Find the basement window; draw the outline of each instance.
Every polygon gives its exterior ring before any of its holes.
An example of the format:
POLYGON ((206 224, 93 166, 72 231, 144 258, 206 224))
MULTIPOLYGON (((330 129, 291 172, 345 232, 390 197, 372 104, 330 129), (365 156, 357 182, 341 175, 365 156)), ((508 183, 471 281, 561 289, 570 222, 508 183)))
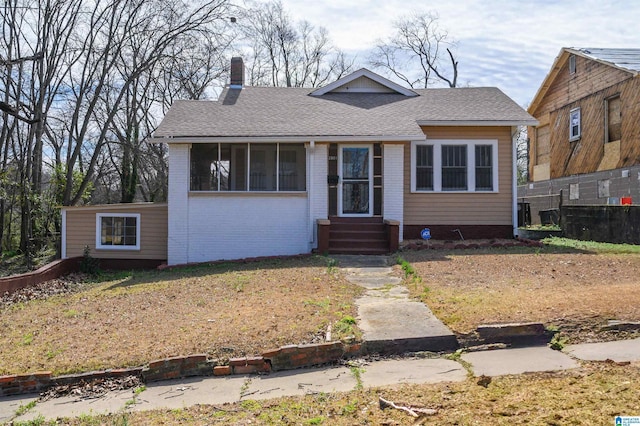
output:
POLYGON ((581 135, 581 112, 580 108, 575 108, 570 111, 569 122, 570 126, 569 131, 570 129, 570 141, 575 141, 580 139, 581 135))
POLYGON ((98 213, 96 216, 96 249, 113 250, 140 250, 140 214, 136 213, 123 213, 115 215, 111 214, 98 213))

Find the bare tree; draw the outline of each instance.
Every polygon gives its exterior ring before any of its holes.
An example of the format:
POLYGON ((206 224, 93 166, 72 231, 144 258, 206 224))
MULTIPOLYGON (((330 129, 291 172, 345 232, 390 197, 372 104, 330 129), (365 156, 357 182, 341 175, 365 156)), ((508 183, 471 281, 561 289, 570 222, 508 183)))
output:
POLYGON ((332 45, 327 31, 324 27, 316 28, 306 21, 293 22, 279 0, 266 3, 258 3, 244 11, 241 20, 241 28, 247 48, 244 55, 248 63, 248 80, 250 85, 261 85, 295 87, 317 87, 343 76, 352 70, 354 61, 347 59, 344 53, 332 45))
POLYGON ((455 42, 449 39, 447 32, 438 27, 438 15, 431 12, 418 14, 414 14, 400 19, 394 23, 395 33, 388 39, 379 41, 375 49, 370 55, 368 62, 372 67, 385 70, 406 83, 413 88, 425 88, 438 82, 444 83, 452 88, 457 86, 458 72, 458 63, 452 51, 455 42))

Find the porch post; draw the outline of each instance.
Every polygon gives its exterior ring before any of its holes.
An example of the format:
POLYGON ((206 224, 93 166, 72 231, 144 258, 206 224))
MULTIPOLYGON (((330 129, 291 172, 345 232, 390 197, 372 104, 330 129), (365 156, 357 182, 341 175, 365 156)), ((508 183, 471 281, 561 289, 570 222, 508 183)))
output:
POLYGON ((393 220, 399 222, 398 242, 403 240, 404 198, 404 150, 405 144, 395 144, 385 143, 383 146, 383 218, 386 220, 393 220))
POLYGON ((310 161, 308 187, 310 225, 313 229, 312 244, 312 248, 317 248, 318 239, 316 222, 320 219, 328 219, 328 196, 327 175, 328 171, 327 156, 328 145, 324 144, 314 143, 314 148, 309 147, 310 153, 310 161))
POLYGON ((189 156, 190 144, 169 144, 169 174, 168 197, 168 232, 167 263, 170 265, 188 263, 189 227, 188 219, 189 215, 189 200, 188 195, 189 187, 190 165, 189 156))

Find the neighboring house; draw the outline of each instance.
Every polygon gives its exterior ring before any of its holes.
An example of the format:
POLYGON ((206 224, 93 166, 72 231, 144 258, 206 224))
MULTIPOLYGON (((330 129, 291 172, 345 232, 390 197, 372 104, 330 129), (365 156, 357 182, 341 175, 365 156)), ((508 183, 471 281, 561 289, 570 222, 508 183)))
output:
POLYGON ((640 202, 640 77, 640 49, 629 49, 563 48, 560 52, 527 111, 540 122, 537 126, 529 126, 529 184, 519 188, 519 196, 526 198, 539 208, 558 208, 560 189, 565 204, 604 204, 617 201, 620 197, 631 197, 640 202))
MULTIPOLYGON (((484 238, 512 238, 517 231, 516 188, 514 167, 516 126, 537 124, 533 118, 497 88, 407 89, 364 68, 319 89, 243 86, 244 67, 240 58, 233 58, 231 82, 216 101, 176 101, 154 134, 153 143, 169 144, 169 174, 167 263, 176 264, 226 259, 319 252, 348 253, 378 253, 392 251, 402 239, 419 239, 421 230, 428 226, 434 239, 484 238)), ((137 243, 146 247, 143 235, 137 243)))

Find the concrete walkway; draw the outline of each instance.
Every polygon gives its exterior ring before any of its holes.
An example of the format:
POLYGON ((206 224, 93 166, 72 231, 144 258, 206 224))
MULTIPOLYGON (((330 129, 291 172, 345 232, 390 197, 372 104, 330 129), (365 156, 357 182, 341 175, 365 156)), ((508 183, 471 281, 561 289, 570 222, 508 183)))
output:
MULTIPOLYGON (((15 413, 21 407, 38 400, 38 395, 28 395, 0 398, 0 424, 11 420, 26 421, 42 416, 47 420, 89 414, 115 413, 130 410, 140 411, 161 408, 183 408, 198 404, 225 404, 250 399, 262 399, 322 392, 343 392, 353 390, 360 386, 365 388, 396 385, 402 383, 429 383, 463 381, 470 374, 492 376, 579 368, 578 360, 640 361, 640 339, 624 341, 575 345, 568 346, 563 353, 544 346, 465 353, 460 357, 469 367, 469 371, 460 363, 442 358, 422 358, 418 357, 378 361, 366 363, 356 360, 346 366, 311 368, 249 376, 201 377, 151 383, 137 396, 132 390, 108 392, 97 398, 87 399, 71 396, 36 403, 32 409, 16 418, 15 413)), ((400 285, 401 280, 391 275, 392 269, 387 263, 386 257, 360 256, 337 256, 338 261, 348 280, 367 288, 366 294, 358 300, 358 322, 368 349, 376 348, 388 352, 397 352, 451 349, 457 346, 454 335, 422 304, 408 299, 408 290, 400 285)))
POLYGON ((366 294, 355 301, 358 308, 358 326, 363 332, 363 338, 367 351, 385 354, 424 351, 436 352, 456 349, 458 344, 454 334, 433 314, 425 304, 409 299, 409 290, 401 285, 402 279, 392 275, 392 267, 388 263, 388 256, 350 256, 334 256, 347 280, 366 289, 366 294))

